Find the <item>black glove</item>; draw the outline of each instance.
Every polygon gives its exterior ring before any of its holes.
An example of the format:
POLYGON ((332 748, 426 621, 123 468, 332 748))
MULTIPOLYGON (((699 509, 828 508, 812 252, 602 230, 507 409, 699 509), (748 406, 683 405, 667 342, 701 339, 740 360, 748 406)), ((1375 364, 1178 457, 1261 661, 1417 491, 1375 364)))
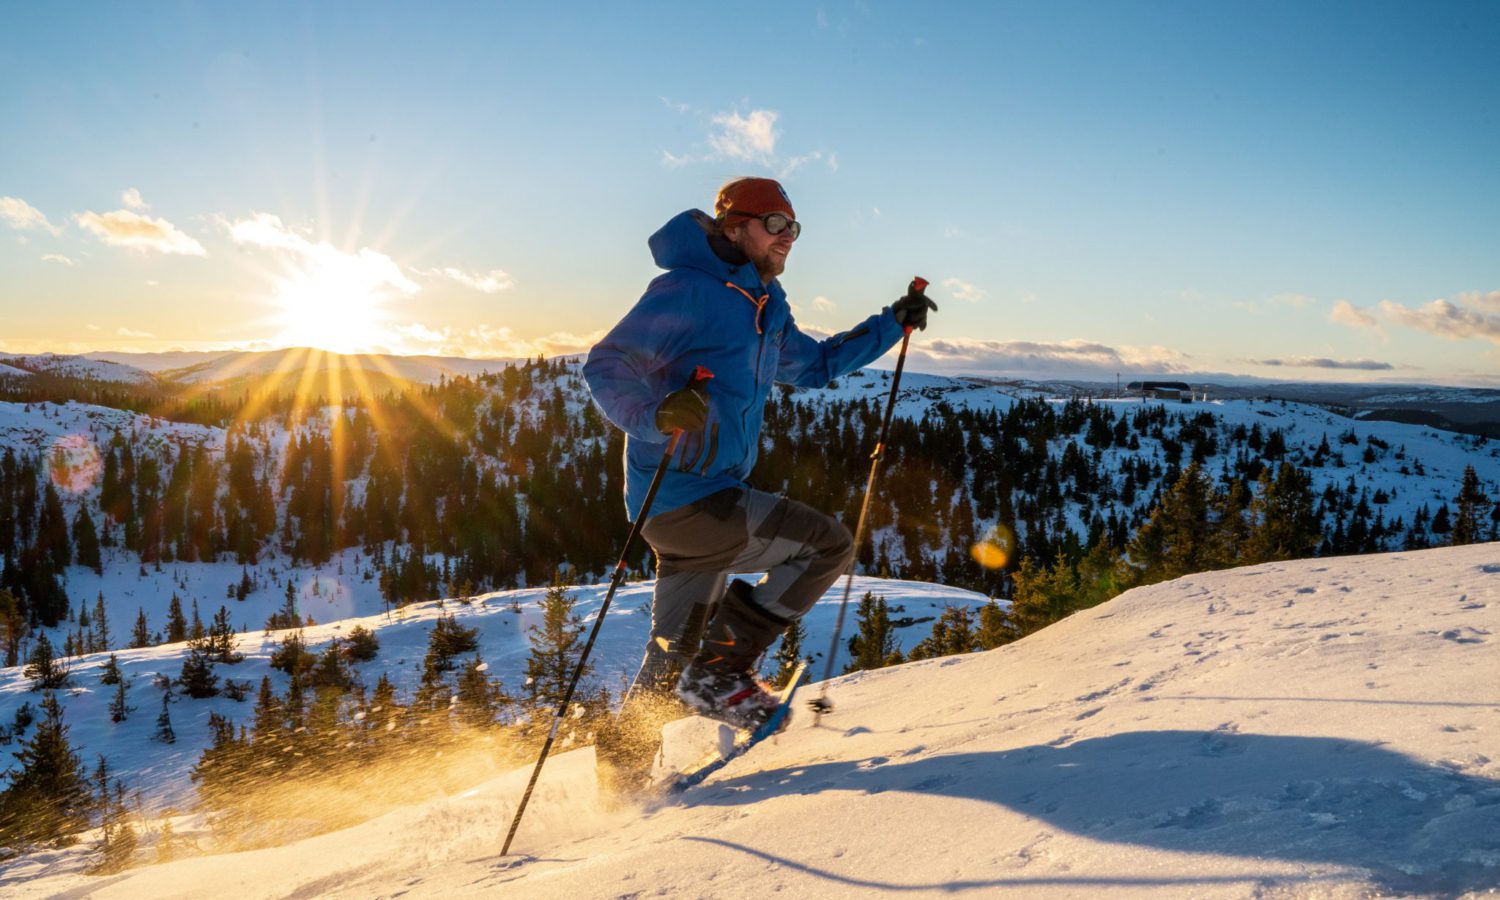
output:
POLYGON ((938 308, 935 302, 920 292, 910 292, 893 303, 892 309, 898 324, 920 330, 925 330, 928 310, 936 311, 938 308))
POLYGON ((705 426, 708 413, 708 398, 704 392, 691 388, 683 388, 668 394, 658 409, 655 418, 656 425, 661 432, 669 434, 678 429, 690 432, 701 431, 705 426))

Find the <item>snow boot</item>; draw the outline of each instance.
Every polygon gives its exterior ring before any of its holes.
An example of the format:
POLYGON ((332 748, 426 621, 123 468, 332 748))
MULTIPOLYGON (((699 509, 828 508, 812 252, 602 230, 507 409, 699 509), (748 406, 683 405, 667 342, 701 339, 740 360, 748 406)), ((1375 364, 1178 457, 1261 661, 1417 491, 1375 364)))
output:
POLYGON ((677 694, 681 700, 704 716, 741 728, 753 729, 764 723, 778 706, 778 698, 755 677, 754 666, 766 650, 785 629, 788 622, 765 612, 753 604, 753 587, 740 579, 729 584, 712 620, 706 628, 701 649, 678 683, 677 694))

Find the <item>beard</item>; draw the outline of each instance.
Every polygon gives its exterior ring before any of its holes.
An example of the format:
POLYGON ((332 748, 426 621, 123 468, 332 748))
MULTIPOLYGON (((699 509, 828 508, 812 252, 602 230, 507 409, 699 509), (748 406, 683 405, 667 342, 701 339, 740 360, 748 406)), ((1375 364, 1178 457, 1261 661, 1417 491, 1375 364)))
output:
POLYGON ((748 248, 741 247, 747 258, 755 267, 762 280, 766 283, 782 274, 785 268, 786 256, 772 251, 774 244, 767 246, 757 253, 752 251, 748 248))

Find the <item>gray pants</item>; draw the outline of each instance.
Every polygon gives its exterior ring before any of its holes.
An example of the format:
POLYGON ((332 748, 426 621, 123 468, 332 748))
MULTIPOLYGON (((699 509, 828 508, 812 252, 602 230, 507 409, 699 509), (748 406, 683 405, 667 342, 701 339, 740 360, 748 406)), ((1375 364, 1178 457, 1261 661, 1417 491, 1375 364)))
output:
POLYGON ((766 572, 752 590, 752 604, 770 618, 788 623, 804 615, 849 566, 855 550, 850 533, 839 521, 803 503, 758 490, 746 488, 726 490, 646 520, 641 533, 657 553, 659 564, 652 609, 651 641, 630 692, 672 690, 676 676, 696 652, 700 635, 732 572, 766 572))

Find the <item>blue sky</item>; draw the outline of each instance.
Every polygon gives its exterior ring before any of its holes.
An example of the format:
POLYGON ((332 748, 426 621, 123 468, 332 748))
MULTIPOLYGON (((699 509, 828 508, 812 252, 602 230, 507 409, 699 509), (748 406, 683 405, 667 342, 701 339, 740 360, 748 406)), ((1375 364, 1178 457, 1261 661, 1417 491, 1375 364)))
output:
POLYGON ((1500 386, 1500 5, 1493 3, 952 3, 570 4, 561 10, 511 4, 255 4, 10 4, 0 48, 0 352, 281 346, 289 343, 487 356, 580 351, 622 314, 654 273, 645 238, 677 211, 709 205, 717 185, 741 173, 781 176, 806 227, 782 279, 807 331, 835 333, 898 296, 913 273, 929 278, 942 311, 914 342, 914 368, 1038 377, 1229 373, 1279 379, 1415 381, 1500 386))

